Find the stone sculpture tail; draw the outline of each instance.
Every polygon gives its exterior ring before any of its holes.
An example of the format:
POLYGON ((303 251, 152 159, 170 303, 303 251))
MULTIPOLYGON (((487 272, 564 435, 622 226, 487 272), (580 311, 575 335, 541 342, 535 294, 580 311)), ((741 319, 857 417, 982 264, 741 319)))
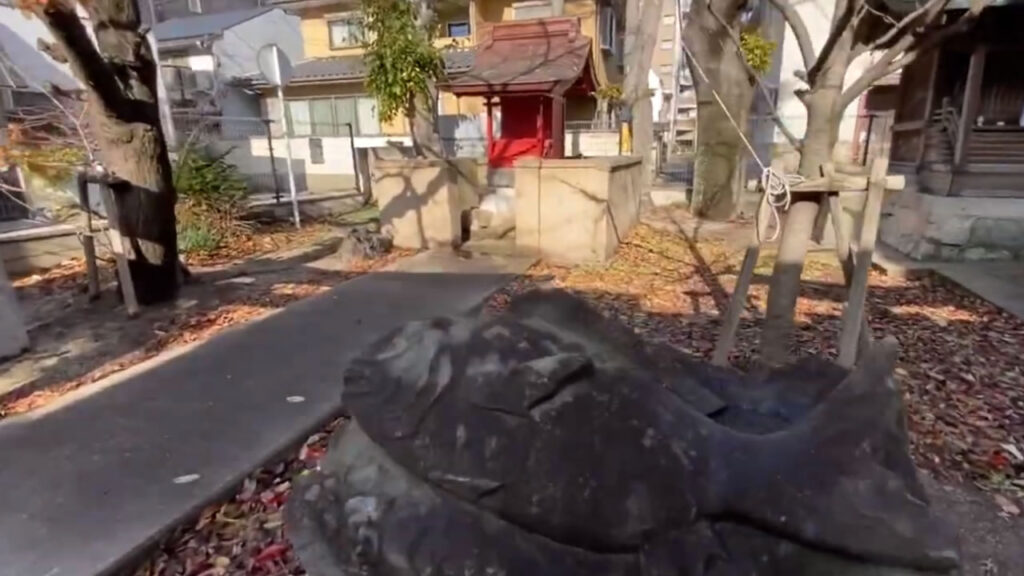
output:
POLYGON ((845 380, 808 417, 786 430, 765 436, 727 435, 722 451, 736 456, 714 465, 716 482, 723 490, 714 496, 723 515, 741 517, 767 531, 783 534, 797 541, 850 556, 919 570, 940 571, 954 570, 958 564, 956 538, 931 513, 907 450, 901 394, 891 379, 898 351, 895 342, 881 342, 872 347, 845 380), (764 486, 741 479, 745 473, 763 480, 764 486), (773 502, 764 502, 764 494, 771 494, 773 502))

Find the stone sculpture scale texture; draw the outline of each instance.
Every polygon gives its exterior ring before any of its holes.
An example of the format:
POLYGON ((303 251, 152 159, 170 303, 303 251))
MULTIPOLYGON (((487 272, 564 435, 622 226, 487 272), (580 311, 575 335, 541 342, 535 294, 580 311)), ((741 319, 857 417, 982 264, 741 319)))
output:
POLYGON ((343 400, 354 420, 336 434, 319 470, 298 478, 286 510, 286 529, 303 564, 313 576, 360 574, 388 576, 435 575, 807 576, 948 574, 959 565, 955 536, 932 515, 908 452, 902 398, 892 379, 897 350, 890 342, 874 346, 852 372, 820 359, 806 359, 757 379, 700 362, 669 346, 644 343, 625 327, 603 317, 580 299, 564 292, 544 291, 521 296, 500 317, 444 318, 409 324, 379 340, 352 363, 344 378, 343 400))

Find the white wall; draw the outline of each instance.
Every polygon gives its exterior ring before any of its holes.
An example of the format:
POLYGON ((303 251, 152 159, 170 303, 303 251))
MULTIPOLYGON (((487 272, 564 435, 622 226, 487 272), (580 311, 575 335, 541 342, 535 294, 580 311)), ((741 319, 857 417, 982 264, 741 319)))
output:
POLYGON ((565 152, 567 156, 581 155, 585 157, 608 156, 619 156, 619 133, 615 131, 585 131, 567 130, 565 137, 565 152))
MULTIPOLYGON (((803 105, 796 97, 795 90, 807 87, 805 83, 794 77, 794 71, 806 70, 796 39, 790 27, 786 25, 781 49, 782 53, 778 100, 778 112, 785 123, 797 137, 802 137, 806 129, 807 114, 803 105)), ((815 54, 822 48, 829 34, 835 0, 804 0, 795 3, 796 9, 803 18, 808 28, 815 54)), ((859 100, 853 103, 844 111, 839 134, 840 141, 849 141, 853 139, 859 104, 859 100)), ((849 84, 859 76, 871 61, 871 55, 865 55, 852 63, 848 71, 845 82, 849 84)), ((777 129, 775 135, 775 143, 782 143, 786 141, 777 129)))
MULTIPOLYGON (((311 177, 325 177, 336 176, 351 177, 355 175, 352 150, 347 137, 320 137, 323 156, 323 163, 313 163, 310 138, 306 137, 291 138, 292 165, 299 191, 307 190, 313 185, 311 177)), ((273 183, 269 144, 265 136, 253 136, 248 138, 226 139, 213 144, 214 152, 228 152, 224 160, 234 165, 258 187, 271 188, 273 183)), ((389 146, 410 146, 409 137, 381 137, 355 137, 354 142, 356 149, 389 146)), ((287 171, 285 138, 273 138, 274 166, 280 183, 285 181, 287 171)))
POLYGON ((279 8, 227 29, 221 38, 214 43, 212 51, 216 60, 218 76, 222 79, 238 77, 259 72, 256 55, 262 46, 272 42, 277 44, 293 63, 300 61, 304 56, 299 17, 287 13, 279 8))

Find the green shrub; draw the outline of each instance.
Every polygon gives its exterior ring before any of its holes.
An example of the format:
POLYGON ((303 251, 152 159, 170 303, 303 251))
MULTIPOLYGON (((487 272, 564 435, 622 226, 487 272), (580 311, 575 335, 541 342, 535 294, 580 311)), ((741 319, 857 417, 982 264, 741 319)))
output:
POLYGON ((224 160, 230 151, 217 155, 211 155, 199 147, 188 147, 180 153, 174 168, 174 182, 178 197, 176 212, 180 250, 186 253, 213 251, 234 237, 248 232, 249 227, 242 219, 244 214, 247 185, 235 166, 224 160))
POLYGON ((185 225, 179 224, 178 238, 179 250, 185 253, 207 253, 212 252, 218 248, 222 243, 222 239, 213 227, 203 222, 195 222, 185 225))
POLYGON ((751 29, 742 32, 740 36, 741 50, 746 61, 754 71, 761 75, 767 73, 772 67, 773 56, 777 47, 776 43, 763 37, 757 30, 751 29))

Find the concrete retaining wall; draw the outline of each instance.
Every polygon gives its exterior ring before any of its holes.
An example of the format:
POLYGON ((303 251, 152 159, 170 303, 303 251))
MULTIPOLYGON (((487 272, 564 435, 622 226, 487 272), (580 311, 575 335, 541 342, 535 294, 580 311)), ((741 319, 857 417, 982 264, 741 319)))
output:
MULTIPOLYGON (((355 171, 351 146, 347 136, 313 138, 301 137, 291 138, 292 167, 295 174, 297 191, 334 192, 352 190, 355 186, 355 171)), ((272 168, 270 160, 270 146, 265 136, 254 136, 245 138, 222 140, 211 146, 213 153, 227 153, 225 160, 237 167, 241 173, 249 179, 253 192, 272 192, 274 188, 273 172, 275 168, 280 189, 287 194, 287 166, 285 140, 281 138, 273 138, 274 163, 272 168)), ((356 149, 380 147, 395 144, 403 146, 410 144, 407 137, 355 137, 354 142, 356 149)))
POLYGON ((555 263, 572 264, 605 262, 613 255, 618 245, 638 221, 643 174, 641 159, 637 157, 604 157, 576 159, 552 159, 522 158, 515 163, 516 210, 516 246, 518 251, 535 254, 555 263))
POLYGON ((572 156, 594 157, 605 156, 617 156, 619 152, 619 134, 616 130, 600 131, 580 131, 568 130, 565 137, 566 154, 572 156))
POLYGON ((432 159, 406 158, 390 159, 373 158, 372 163, 372 189, 379 206, 382 230, 392 235, 395 245, 399 247, 417 249, 459 245, 462 241, 463 213, 478 203, 478 192, 481 187, 483 164, 472 158, 444 159, 432 159))
POLYGON ((890 195, 887 200, 880 229, 880 239, 912 258, 926 260, 967 260, 1024 258, 1024 199, 996 198, 946 197, 921 193, 913 187, 890 195))

